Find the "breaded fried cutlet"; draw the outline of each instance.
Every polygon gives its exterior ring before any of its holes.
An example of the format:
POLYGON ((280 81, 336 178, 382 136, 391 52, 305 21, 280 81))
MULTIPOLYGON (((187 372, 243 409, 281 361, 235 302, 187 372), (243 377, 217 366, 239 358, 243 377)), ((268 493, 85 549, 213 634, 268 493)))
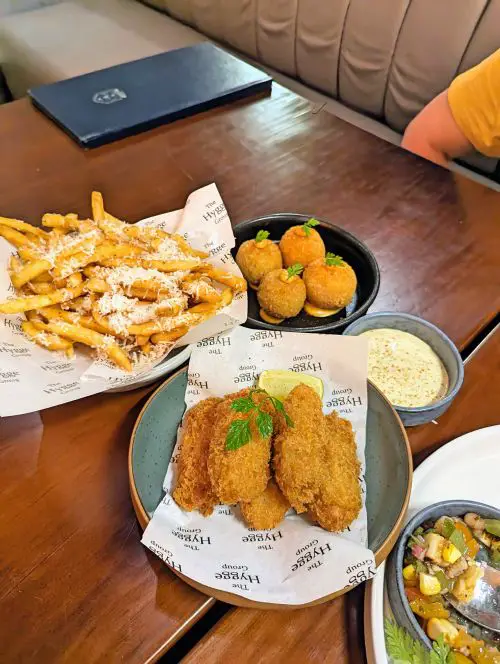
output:
POLYGON ((290 505, 273 479, 270 479, 264 492, 250 502, 241 502, 240 507, 242 514, 248 526, 257 530, 270 530, 276 527, 283 519, 290 506, 290 505))
POLYGON ((210 515, 218 501, 216 494, 212 489, 207 467, 207 463, 211 437, 217 405, 223 400, 217 398, 208 398, 198 403, 185 414, 183 424, 183 432, 180 447, 176 487, 173 493, 174 500, 180 507, 188 511, 197 510, 205 516, 210 515))
POLYGON ((343 531, 357 516, 361 508, 361 490, 359 482, 359 462, 357 458, 355 440, 351 424, 334 413, 328 416, 323 415, 321 398, 307 385, 299 385, 289 394, 284 403, 284 408, 295 426, 289 427, 283 424, 274 444, 274 467, 276 480, 283 493, 298 513, 308 510, 313 518, 325 529, 335 532, 343 531))
POLYGON ((289 428, 284 422, 274 441, 274 453, 273 464, 276 480, 281 490, 297 513, 306 511, 319 492, 323 483, 324 463, 326 456, 327 427, 322 410, 322 403, 318 394, 303 383, 294 388, 284 401, 285 409, 294 426, 289 428))
POLYGON ((311 517, 327 530, 337 532, 342 531, 354 521, 361 509, 361 490, 359 480, 360 464, 357 456, 355 440, 351 423, 334 413, 325 417, 327 424, 332 451, 327 462, 330 470, 330 480, 323 485, 319 494, 310 509, 311 517))
MULTIPOLYGON (((212 486, 220 502, 231 505, 243 501, 251 501, 265 491, 270 475, 269 465, 271 445, 271 438, 263 438, 260 433, 255 423, 255 417, 232 410, 231 405, 235 399, 249 395, 249 389, 238 393, 229 395, 216 407, 214 417, 214 424, 208 458, 208 469, 212 486), (226 438, 231 422, 242 419, 248 419, 250 424, 251 438, 249 442, 240 448, 233 450, 226 450, 226 438)), ((255 393, 252 397, 262 410, 272 415, 272 407, 268 399, 263 394, 255 393)))

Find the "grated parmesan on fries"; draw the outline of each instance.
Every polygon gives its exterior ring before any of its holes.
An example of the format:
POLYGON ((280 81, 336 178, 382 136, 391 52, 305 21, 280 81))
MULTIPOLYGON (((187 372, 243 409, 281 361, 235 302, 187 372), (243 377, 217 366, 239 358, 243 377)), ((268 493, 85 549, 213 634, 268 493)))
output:
POLYGON ((107 358, 126 372, 162 354, 166 344, 172 343, 186 334, 190 328, 206 320, 231 303, 234 293, 246 290, 246 280, 216 268, 206 261, 207 255, 192 248, 183 237, 160 230, 128 224, 117 219, 105 211, 102 196, 99 192, 92 192, 93 219, 80 219, 75 215, 45 214, 42 219, 43 230, 19 220, 0 217, 0 235, 17 248, 17 255, 12 256, 9 273, 18 297, 0 303, 0 314, 25 313, 27 319, 22 327, 26 336, 39 345, 52 350, 64 351, 71 357, 75 342, 93 348, 98 356, 107 358))

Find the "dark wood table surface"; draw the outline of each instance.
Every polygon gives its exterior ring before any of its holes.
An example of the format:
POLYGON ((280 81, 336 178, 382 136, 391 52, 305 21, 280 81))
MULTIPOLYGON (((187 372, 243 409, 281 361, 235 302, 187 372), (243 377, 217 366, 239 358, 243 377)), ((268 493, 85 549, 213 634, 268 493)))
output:
MULTIPOLYGON (((382 286, 373 310, 391 309, 419 314, 441 326, 462 349, 496 316, 500 307, 500 274, 497 248, 500 237, 500 197, 493 192, 406 153, 323 112, 315 114, 310 103, 276 85, 272 97, 240 103, 92 151, 83 151, 24 100, 0 108, 0 214, 37 222, 45 211, 88 213, 91 189, 101 190, 111 213, 131 221, 183 205, 189 191, 216 181, 234 223, 265 213, 284 211, 304 212, 335 221, 365 240, 377 256, 382 272, 382 286)), ((0 659, 9 662, 126 662, 132 664, 154 661, 197 622, 214 602, 181 582, 143 548, 128 493, 126 455, 133 422, 151 387, 122 395, 100 395, 46 411, 0 420, 0 659)), ((298 614, 275 614, 273 620, 302 622, 303 633, 314 630, 340 662, 347 657, 346 635, 348 623, 356 633, 356 615, 348 618, 343 598, 327 608, 336 625, 321 633, 321 608, 298 614)), ((269 632, 269 639, 293 642, 289 631, 269 632)))
MULTIPOLYGON (((263 664, 267 662, 284 662, 288 664, 319 663, 338 664, 363 661, 363 638, 362 633, 364 588, 360 587, 346 595, 323 605, 291 612, 274 612, 232 608, 183 660, 183 664, 198 664, 202 662, 263 664)), ((498 395, 500 391, 500 326, 471 357, 466 364, 464 385, 452 407, 437 423, 408 430, 412 448, 431 451, 463 434, 476 429, 500 423, 500 414, 498 408, 498 395)), ((422 460, 424 454, 420 453, 416 459, 417 463, 422 460)))

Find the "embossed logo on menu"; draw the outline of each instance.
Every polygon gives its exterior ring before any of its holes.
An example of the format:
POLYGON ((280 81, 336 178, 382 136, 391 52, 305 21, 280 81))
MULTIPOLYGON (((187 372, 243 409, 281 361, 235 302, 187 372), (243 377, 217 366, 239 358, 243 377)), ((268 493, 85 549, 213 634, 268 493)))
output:
POLYGON ((97 104, 102 104, 107 105, 115 103, 123 100, 127 98, 127 94, 122 90, 118 88, 109 89, 96 92, 92 97, 92 101, 97 104))

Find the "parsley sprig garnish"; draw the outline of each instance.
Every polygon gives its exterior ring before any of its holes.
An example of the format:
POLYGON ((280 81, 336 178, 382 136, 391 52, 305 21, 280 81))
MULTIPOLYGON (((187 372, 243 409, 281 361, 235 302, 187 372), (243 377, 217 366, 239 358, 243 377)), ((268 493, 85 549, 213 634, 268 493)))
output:
POLYGON ((326 253, 325 261, 326 265, 331 266, 342 266, 345 264, 343 258, 331 252, 326 253))
POLYGON ((288 279, 301 274, 304 269, 304 268, 301 263, 296 263, 291 266, 287 268, 288 279))
POLYGON ((311 235, 310 234, 311 228, 312 228, 320 224, 320 222, 314 218, 310 218, 308 221, 303 224, 303 228, 306 235, 307 236, 311 235))
POLYGON ((268 231, 263 230, 259 230, 256 235, 255 240, 256 243, 258 243, 268 238, 270 234, 268 231))
POLYGON ((387 652, 395 664, 453 664, 455 659, 450 647, 445 643, 442 633, 437 640, 433 642, 433 649, 429 652, 421 642, 416 640, 409 634, 407 630, 399 626, 393 621, 386 619, 384 625, 387 652))
POLYGON ((274 407, 276 411, 280 412, 284 417, 287 426, 293 427, 293 422, 285 411, 283 403, 278 399, 269 395, 264 389, 251 389, 248 395, 234 400, 231 405, 231 409, 244 414, 248 414, 247 418, 234 420, 230 425, 226 437, 226 450, 235 450, 249 443, 251 438, 251 432, 250 421, 252 417, 259 432, 263 438, 269 438, 273 432, 273 420, 271 415, 262 409, 260 405, 254 401, 254 394, 264 394, 274 407))

